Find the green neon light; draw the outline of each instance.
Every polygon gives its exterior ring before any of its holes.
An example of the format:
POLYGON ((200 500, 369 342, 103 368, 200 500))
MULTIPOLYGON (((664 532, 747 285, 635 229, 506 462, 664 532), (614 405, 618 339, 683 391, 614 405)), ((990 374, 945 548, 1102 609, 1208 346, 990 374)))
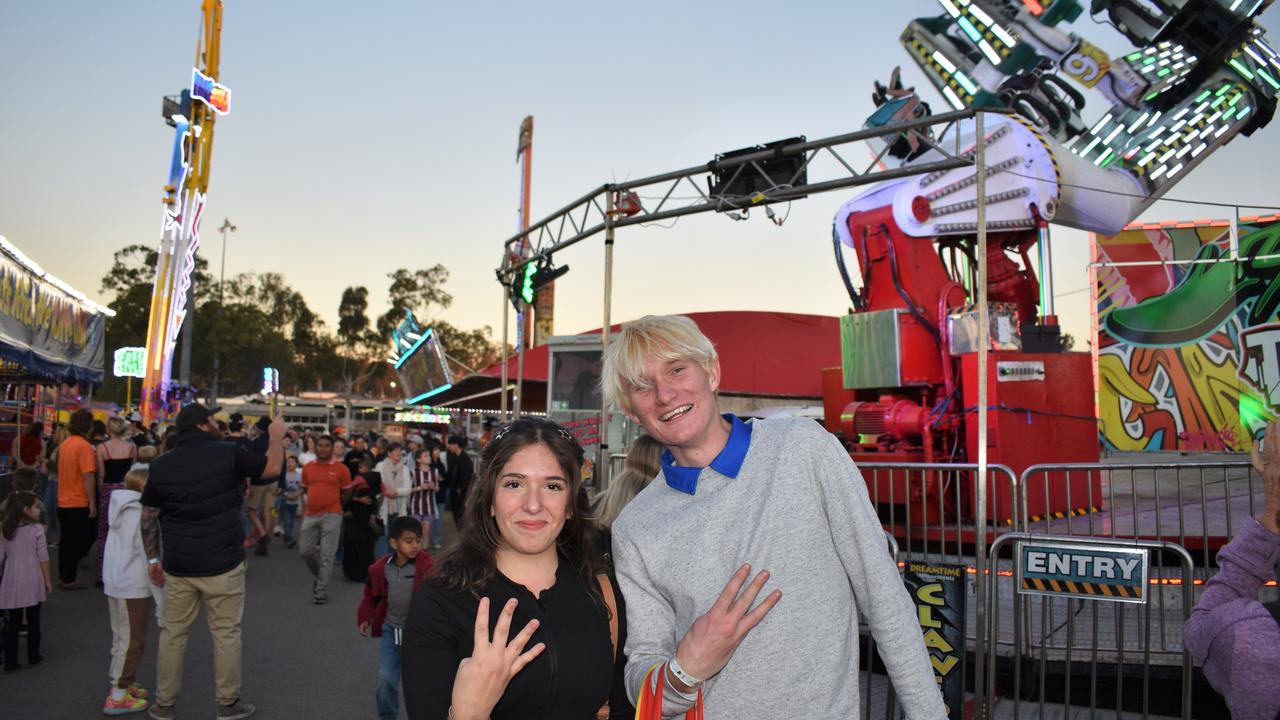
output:
POLYGON ((1200 102, 1202 101, 1212 94, 1212 90, 1206 90, 1199 95, 1199 96, 1195 98, 1194 102, 1200 102))
POLYGON ((522 280, 520 294, 522 300, 527 304, 533 303, 535 296, 535 291, 533 285, 533 278, 537 271, 536 263, 530 262, 525 265, 522 280))
POLYGON ((452 384, 446 384, 427 392, 408 400, 407 404, 412 405, 416 404, 428 398, 448 390, 452 388, 452 384))
POLYGON ((1126 60, 1131 61, 1135 61, 1143 56, 1141 52, 1130 53, 1127 57, 1126 55, 1126 60))
POLYGON ((1155 55, 1151 55, 1144 59, 1144 65, 1149 65, 1155 63, 1157 59, 1155 55))
POLYGON ((978 93, 978 89, 968 77, 963 73, 957 70, 953 76, 964 88, 970 95, 975 95, 978 93))
POLYGON ((1261 401, 1249 394, 1242 394, 1239 401, 1240 409, 1240 417, 1242 426, 1251 427, 1260 424, 1264 424, 1271 418, 1271 414, 1266 407, 1261 401))
POLYGON ((956 21, 975 43, 982 40, 982 35, 972 23, 966 17, 960 17, 956 21))
POLYGON ((1264 70, 1260 68, 1257 73, 1276 90, 1280 90, 1280 84, 1273 78, 1264 70))
POLYGON ((1246 67, 1237 60, 1233 58, 1227 62, 1231 66, 1247 80, 1251 80, 1254 78, 1253 73, 1249 71, 1247 67, 1246 67))
POLYGON ((1146 96, 1144 99, 1149 101, 1155 98, 1159 95, 1161 91, 1155 91, 1146 96))
POLYGON ((1161 69, 1157 72, 1157 77, 1163 77, 1172 73, 1171 69, 1166 67, 1161 69))
POLYGON ((428 339, 432 337, 433 333, 433 329, 428 329, 409 349, 406 353, 402 354, 399 359, 394 365, 394 368, 398 370, 428 339))
POLYGON ((1236 114, 1236 119, 1242 119, 1251 112, 1251 106, 1244 105, 1236 114))

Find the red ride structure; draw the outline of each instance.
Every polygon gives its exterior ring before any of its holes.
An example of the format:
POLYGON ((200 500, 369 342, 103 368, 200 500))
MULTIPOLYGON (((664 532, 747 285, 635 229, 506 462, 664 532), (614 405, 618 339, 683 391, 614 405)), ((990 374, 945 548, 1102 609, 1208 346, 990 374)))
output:
MULTIPOLYGON (((973 463, 977 455, 977 326, 968 289, 978 268, 971 214, 975 206, 974 171, 966 169, 879 187, 850 202, 837 215, 836 237, 854 248, 861 271, 862 290, 853 294, 854 312, 842 319, 843 367, 830 370, 823 383, 826 429, 841 436, 856 462, 925 463, 973 463)), ((1033 464, 1098 462, 1099 454, 1091 353, 1063 351, 1056 318, 1039 313, 1040 286, 1031 254, 1056 206, 1057 192, 1042 193, 1032 168, 1035 158, 1011 138, 1027 134, 998 129, 986 138, 987 150, 999 167, 1002 148, 1031 174, 997 176, 988 187, 987 203, 1005 213, 988 222, 989 242, 985 264, 991 305, 988 462, 1008 466, 1016 476, 1033 464)), ((866 473, 873 499, 906 505, 912 524, 1006 522, 1014 501, 1009 483, 994 483, 987 511, 978 508, 969 483, 943 488, 956 474, 934 471, 919 473, 866 473)), ((1041 516, 1101 501, 1099 475, 1051 478, 1049 492, 1027 497, 1026 513, 1041 516)))

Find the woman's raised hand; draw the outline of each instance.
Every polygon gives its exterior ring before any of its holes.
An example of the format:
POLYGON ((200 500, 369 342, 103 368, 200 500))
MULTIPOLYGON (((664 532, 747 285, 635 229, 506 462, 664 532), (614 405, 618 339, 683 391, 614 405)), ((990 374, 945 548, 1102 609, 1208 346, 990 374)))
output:
POLYGON ((538 643, 528 650, 524 649, 539 625, 539 620, 533 619, 508 643, 512 620, 517 603, 514 598, 508 601, 501 612, 491 639, 489 633, 489 598, 480 599, 475 622, 473 654, 460 662, 453 686, 451 718, 455 720, 487 719, 504 692, 510 680, 545 649, 545 643, 538 643))

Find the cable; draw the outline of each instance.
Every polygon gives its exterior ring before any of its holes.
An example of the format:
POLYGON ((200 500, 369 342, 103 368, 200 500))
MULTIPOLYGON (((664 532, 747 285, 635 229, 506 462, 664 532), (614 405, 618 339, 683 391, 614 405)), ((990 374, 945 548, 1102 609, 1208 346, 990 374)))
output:
MULTIPOLYGON (((1204 200, 1189 200, 1165 196, 1161 196, 1155 200, 1196 205, 1204 205, 1237 209, 1246 209, 1280 211, 1280 206, 1227 203, 1204 200)), ((1068 183, 1060 182, 1060 186, 1089 191, 1104 194, 1141 199, 1150 199, 1150 196, 1136 193, 1128 193, 1068 183)), ((1006 168, 1002 172, 1028 179, 1042 181, 1042 178, 1017 172, 1006 168)))
POLYGON ((677 216, 672 220, 670 224, 665 225, 659 222, 639 223, 637 224, 641 227, 656 227, 660 229, 670 229, 674 228, 681 218, 683 216, 677 216))
POLYGON ((865 303, 851 281, 843 255, 843 247, 833 222, 832 233, 833 243, 837 266, 841 277, 855 310, 862 311, 865 307, 865 303))
POLYGON ((898 268, 894 243, 887 225, 882 223, 879 227, 884 238, 890 265, 890 272, 892 281, 897 292, 906 305, 908 310, 925 329, 929 332, 936 342, 941 343, 941 335, 939 329, 932 324, 918 309, 914 300, 902 285, 898 268))
MULTIPOLYGON (((1024 413, 1028 415, 1028 423, 1030 423, 1030 415, 1041 415, 1049 417, 1057 417, 1099 423, 1101 419, 1093 417, 1082 416, 1018 407, 1010 406, 1004 403, 996 405, 989 405, 987 410, 1006 411, 1011 412, 1024 413)), ((965 414, 977 412, 978 408, 977 406, 968 407, 963 410, 965 414)))

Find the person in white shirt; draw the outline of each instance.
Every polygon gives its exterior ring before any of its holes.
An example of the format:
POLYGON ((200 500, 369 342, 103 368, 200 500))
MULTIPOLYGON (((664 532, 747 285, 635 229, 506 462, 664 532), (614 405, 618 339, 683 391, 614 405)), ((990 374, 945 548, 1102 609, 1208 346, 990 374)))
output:
POLYGON ((395 517, 408 514, 409 504, 413 481, 412 474, 412 463, 405 455, 403 446, 399 443, 393 443, 388 446, 385 457, 373 469, 380 476, 382 500, 379 513, 384 529, 377 542, 377 556, 390 552, 386 529, 390 528, 391 522, 395 517))

